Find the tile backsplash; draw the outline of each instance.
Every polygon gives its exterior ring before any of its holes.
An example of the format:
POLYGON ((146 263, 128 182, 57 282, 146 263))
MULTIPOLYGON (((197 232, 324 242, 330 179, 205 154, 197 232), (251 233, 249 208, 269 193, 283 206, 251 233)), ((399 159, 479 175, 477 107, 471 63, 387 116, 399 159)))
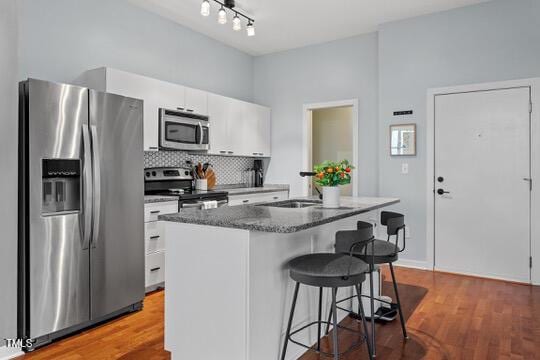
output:
POLYGON ((200 154, 196 154, 180 151, 146 151, 144 154, 144 164, 145 168, 154 167, 184 167, 186 160, 191 160, 195 165, 199 162, 204 163, 208 162, 212 165, 216 175, 218 185, 239 184, 243 183, 242 176, 242 172, 253 167, 254 158, 248 157, 222 156, 200 154))

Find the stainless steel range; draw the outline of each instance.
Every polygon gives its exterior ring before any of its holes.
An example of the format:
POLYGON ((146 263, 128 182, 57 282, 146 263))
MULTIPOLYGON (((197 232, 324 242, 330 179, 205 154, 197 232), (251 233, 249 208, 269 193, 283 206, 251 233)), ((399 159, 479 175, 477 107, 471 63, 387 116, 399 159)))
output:
POLYGON ((215 201, 218 207, 228 205, 228 194, 226 191, 212 190, 204 191, 192 189, 193 179, 190 169, 171 167, 164 167, 162 168, 149 168, 145 169, 145 195, 152 195, 173 196, 178 198, 179 202, 179 210, 190 208, 204 208, 205 202, 215 201))

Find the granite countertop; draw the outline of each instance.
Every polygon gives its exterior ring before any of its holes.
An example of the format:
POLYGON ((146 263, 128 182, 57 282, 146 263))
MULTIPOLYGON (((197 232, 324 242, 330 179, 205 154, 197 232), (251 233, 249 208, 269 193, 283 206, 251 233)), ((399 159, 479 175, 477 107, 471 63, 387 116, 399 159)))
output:
POLYGON ((289 191, 289 185, 277 185, 269 184, 262 187, 255 187, 233 186, 227 185, 217 186, 215 190, 227 191, 230 196, 245 195, 249 194, 264 193, 282 191, 289 191))
MULTIPOLYGON (((291 233, 296 232, 349 217, 400 202, 398 198, 352 197, 341 197, 341 209, 324 209, 320 205, 302 208, 284 208, 256 205, 225 206, 220 208, 207 210, 187 209, 175 214, 160 215, 158 219, 164 221, 196 224, 241 229, 255 231, 282 233, 291 233)), ((318 201, 317 197, 304 197, 296 199, 318 201)))
POLYGON ((154 203, 164 202, 171 201, 178 201, 178 198, 173 196, 150 195, 149 195, 145 195, 144 198, 144 202, 145 204, 154 203))

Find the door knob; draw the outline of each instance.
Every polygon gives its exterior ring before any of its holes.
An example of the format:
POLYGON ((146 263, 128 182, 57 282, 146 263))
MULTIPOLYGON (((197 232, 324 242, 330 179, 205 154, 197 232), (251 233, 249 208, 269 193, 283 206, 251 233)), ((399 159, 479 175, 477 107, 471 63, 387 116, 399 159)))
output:
POLYGON ((451 193, 448 191, 444 191, 444 190, 439 188, 438 190, 437 188, 437 193, 440 195, 447 194, 451 193))

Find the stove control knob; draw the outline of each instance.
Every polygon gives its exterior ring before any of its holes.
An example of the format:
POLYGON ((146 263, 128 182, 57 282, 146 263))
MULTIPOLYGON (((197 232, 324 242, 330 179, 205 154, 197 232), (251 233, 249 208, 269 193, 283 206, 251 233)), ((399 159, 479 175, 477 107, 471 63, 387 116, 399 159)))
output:
POLYGON ((189 175, 189 171, 185 171, 184 173, 187 177, 189 175))
POLYGON ((150 172, 146 172, 145 176, 146 174, 146 177, 150 177, 150 172))
POLYGON ((154 171, 152 171, 152 176, 156 176, 156 172, 154 171))

